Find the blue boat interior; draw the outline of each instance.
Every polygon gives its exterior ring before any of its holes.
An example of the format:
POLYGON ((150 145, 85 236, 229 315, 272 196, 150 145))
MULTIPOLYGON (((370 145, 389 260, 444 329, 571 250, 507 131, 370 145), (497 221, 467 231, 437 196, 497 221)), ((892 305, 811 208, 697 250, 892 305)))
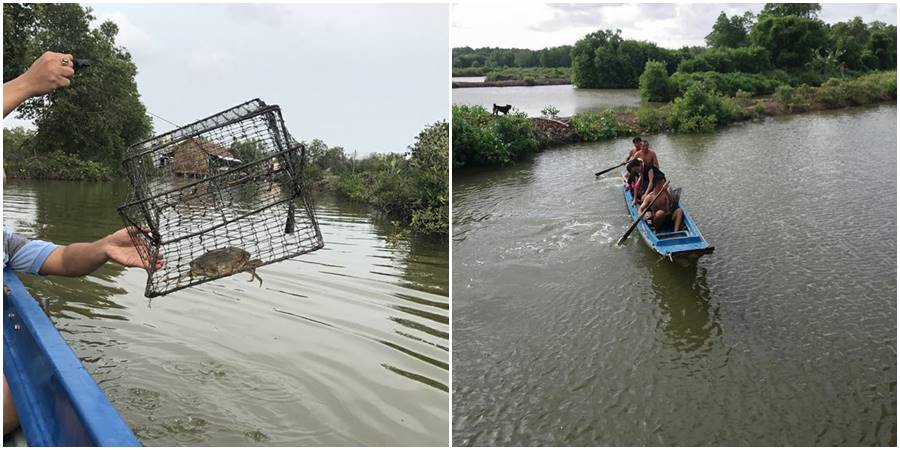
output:
POLYGON ((27 291, 14 272, 4 269, 3 370, 9 385, 19 418, 21 429, 29 446, 141 446, 131 430, 32 296, 27 291))
MULTIPOLYGON (((682 229, 677 231, 668 230, 656 233, 644 219, 638 225, 638 229, 648 246, 661 255, 669 257, 682 256, 698 256, 710 253, 715 249, 703 237, 687 209, 679 199, 678 207, 682 208, 683 214, 683 222, 682 229)), ((632 221, 638 219, 637 206, 633 204, 633 197, 629 189, 623 189, 626 204, 632 221)))

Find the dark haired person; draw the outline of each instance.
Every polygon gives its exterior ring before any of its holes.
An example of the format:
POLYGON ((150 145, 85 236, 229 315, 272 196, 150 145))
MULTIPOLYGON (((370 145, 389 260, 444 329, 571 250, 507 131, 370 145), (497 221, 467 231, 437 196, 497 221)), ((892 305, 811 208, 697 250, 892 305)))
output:
POLYGON ((656 184, 660 184, 666 179, 665 174, 658 168, 639 159, 635 158, 630 161, 626 167, 626 172, 628 176, 629 188, 632 192, 633 200, 633 204, 638 205, 642 200, 645 192, 651 192, 656 184))
MULTIPOLYGON (((4 225, 3 230, 3 267, 16 271, 43 275, 82 276, 91 273, 109 261, 114 261, 126 267, 145 267, 126 230, 121 229, 97 241, 90 243, 74 243, 64 246, 38 240, 32 240, 17 234, 4 225)), ((69 86, 74 72, 74 60, 71 55, 45 51, 29 68, 25 73, 3 84, 3 108, 5 117, 21 103, 32 97, 47 94, 59 88, 69 86)), ((4 375, 3 398, 4 436, 18 426, 18 419, 6 378, 4 375)), ((161 258, 156 265, 162 266, 161 258)), ((3 172, 3 185, 6 177, 3 172)))
POLYGON ((640 151, 642 139, 639 137, 634 137, 632 141, 635 148, 630 149, 626 157, 622 162, 624 164, 633 159, 635 154, 640 151))

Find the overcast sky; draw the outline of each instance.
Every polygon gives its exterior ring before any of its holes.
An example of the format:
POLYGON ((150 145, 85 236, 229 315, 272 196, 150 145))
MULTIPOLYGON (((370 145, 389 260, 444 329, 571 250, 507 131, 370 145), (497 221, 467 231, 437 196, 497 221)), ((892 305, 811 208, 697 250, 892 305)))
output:
MULTIPOLYGON (((601 29, 622 30, 623 38, 650 41, 667 48, 677 48, 687 45, 705 45, 704 38, 710 31, 719 13, 724 10, 728 15, 741 14, 745 11, 759 12, 765 3, 724 4, 694 3, 662 4, 658 3, 592 4, 547 4, 522 2, 514 5, 494 3, 485 4, 473 3, 454 4, 452 10, 452 41, 454 47, 509 47, 539 49, 552 46, 571 45, 587 34, 601 29)), ((860 15, 866 23, 876 20, 896 25, 897 19, 896 4, 823 4, 818 17, 829 23, 844 21, 860 15)))
MULTIPOLYGON (((270 104, 280 104, 288 129, 297 140, 323 139, 327 144, 363 154, 375 152, 404 152, 424 126, 448 118, 449 66, 448 6, 443 4, 365 5, 239 4, 157 4, 153 5, 89 4, 98 20, 94 26, 109 18, 121 28, 117 41, 130 51, 138 69, 137 82, 142 101, 150 112, 178 124, 186 124, 256 97, 270 104)), ((175 128, 153 115, 155 134, 175 128)), ((21 124, 10 115, 4 122, 5 127, 21 124)))

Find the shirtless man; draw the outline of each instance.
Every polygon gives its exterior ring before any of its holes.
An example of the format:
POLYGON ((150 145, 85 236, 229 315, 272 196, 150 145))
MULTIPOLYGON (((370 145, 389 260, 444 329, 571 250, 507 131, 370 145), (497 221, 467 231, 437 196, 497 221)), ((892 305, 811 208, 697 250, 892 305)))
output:
POLYGON ((639 137, 634 137, 632 143, 633 141, 634 148, 630 149, 628 154, 622 162, 624 164, 633 159, 635 154, 640 151, 642 143, 642 139, 639 137))
POLYGON ((649 142, 645 140, 641 140, 641 148, 634 154, 634 158, 638 158, 654 167, 659 168, 659 163, 655 152, 649 148, 649 142))
POLYGON ((674 223, 673 227, 673 231, 679 231, 682 225, 683 217, 683 210, 675 204, 675 200, 668 188, 663 189, 664 182, 659 182, 653 192, 647 194, 641 206, 638 210, 638 214, 649 220, 654 229, 658 231, 662 228, 674 223), (654 196, 658 191, 658 195, 654 196))

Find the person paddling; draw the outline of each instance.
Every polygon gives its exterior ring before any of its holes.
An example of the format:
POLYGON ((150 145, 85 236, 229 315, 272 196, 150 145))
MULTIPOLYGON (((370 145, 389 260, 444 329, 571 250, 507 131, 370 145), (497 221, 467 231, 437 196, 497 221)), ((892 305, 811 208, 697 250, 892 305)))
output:
POLYGON ((622 164, 626 164, 629 161, 634 158, 636 153, 640 151, 642 144, 642 139, 639 137, 634 137, 632 141, 634 146, 632 149, 630 149, 626 157, 622 162, 622 164))
POLYGON ((639 150, 634 153, 633 157, 641 160, 648 164, 652 165, 654 167, 659 168, 659 162, 656 153, 650 149, 649 142, 643 139, 640 144, 641 146, 639 150))

